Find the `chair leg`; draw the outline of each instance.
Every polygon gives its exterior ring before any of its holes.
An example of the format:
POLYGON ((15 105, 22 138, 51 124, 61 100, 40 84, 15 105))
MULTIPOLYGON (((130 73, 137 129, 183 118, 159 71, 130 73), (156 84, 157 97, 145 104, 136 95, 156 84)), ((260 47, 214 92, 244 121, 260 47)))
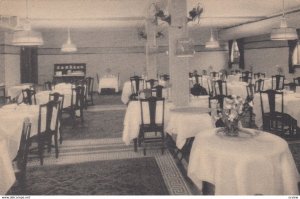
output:
POLYGON ((60 136, 59 141, 61 145, 63 141, 62 130, 61 125, 59 129, 60 136))
POLYGON ((137 152, 137 138, 136 138, 132 141, 134 141, 134 152, 137 152))
POLYGON ((59 151, 58 148, 58 136, 56 132, 54 136, 55 146, 55 150, 56 158, 58 158, 59 151))
POLYGON ((94 105, 93 98, 93 92, 91 92, 91 99, 92 105, 94 105))
POLYGON ((40 140, 38 144, 38 152, 40 160, 40 165, 43 165, 43 159, 44 145, 44 141, 40 140))

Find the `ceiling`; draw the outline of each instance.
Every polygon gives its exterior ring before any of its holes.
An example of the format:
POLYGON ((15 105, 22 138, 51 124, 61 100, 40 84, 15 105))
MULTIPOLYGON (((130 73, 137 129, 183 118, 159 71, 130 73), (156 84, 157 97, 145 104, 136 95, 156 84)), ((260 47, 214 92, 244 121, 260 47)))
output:
MULTIPOLYGON (((28 0, 28 12, 26 12, 26 0, 0 0, 0 12, 5 15, 17 16, 21 18, 26 18, 27 13, 31 21, 33 28, 40 29, 64 28, 69 27, 76 29, 88 30, 97 28, 132 27, 143 26, 146 17, 149 13, 149 9, 152 2, 159 2, 159 5, 165 10, 167 10, 168 4, 168 0, 28 0)), ((206 29, 212 27, 220 29, 227 28, 224 33, 230 31, 231 27, 246 23, 257 21, 267 22, 270 17, 267 27, 278 26, 279 20, 273 17, 282 12, 282 0, 187 0, 187 17, 189 11, 199 3, 204 9, 200 21, 194 21, 188 24, 191 29, 206 29)), ((285 11, 300 10, 300 0, 285 0, 285 11)), ((296 16, 287 17, 292 18, 299 19, 300 11, 292 14, 296 16)), ((298 20, 293 20, 296 22, 288 22, 295 26, 300 27, 298 20)), ((235 33, 241 31, 234 27, 235 33)), ((259 32, 259 28, 255 31, 259 32)))

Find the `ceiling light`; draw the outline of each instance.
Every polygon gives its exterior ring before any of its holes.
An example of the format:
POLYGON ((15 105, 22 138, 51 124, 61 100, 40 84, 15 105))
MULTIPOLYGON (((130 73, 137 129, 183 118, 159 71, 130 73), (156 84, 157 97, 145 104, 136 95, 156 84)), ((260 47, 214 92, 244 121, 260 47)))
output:
POLYGON ((77 50, 77 49, 76 45, 72 43, 70 35, 70 30, 68 27, 68 37, 67 42, 63 44, 61 48, 61 52, 76 52, 77 50))
POLYGON ((12 45, 19 46, 39 46, 44 44, 42 36, 40 32, 34 31, 31 29, 31 25, 30 21, 28 17, 28 0, 26 0, 26 19, 21 28, 21 30, 18 30, 13 33, 12 44, 12 45))
POLYGON ((219 41, 215 39, 213 33, 212 29, 211 29, 210 33, 211 32, 209 41, 207 43, 206 41, 205 48, 213 49, 216 48, 220 48, 220 46, 219 41))
POLYGON ((298 39, 298 37, 296 29, 291 27, 288 27, 287 22, 285 15, 284 6, 284 0, 283 1, 283 11, 281 20, 279 28, 273 28, 271 32, 271 40, 294 40, 298 39))
POLYGON ((41 33, 39 32, 34 31, 30 30, 22 30, 20 31, 15 31, 13 35, 12 41, 12 45, 19 46, 38 46, 43 45, 43 39, 41 33))

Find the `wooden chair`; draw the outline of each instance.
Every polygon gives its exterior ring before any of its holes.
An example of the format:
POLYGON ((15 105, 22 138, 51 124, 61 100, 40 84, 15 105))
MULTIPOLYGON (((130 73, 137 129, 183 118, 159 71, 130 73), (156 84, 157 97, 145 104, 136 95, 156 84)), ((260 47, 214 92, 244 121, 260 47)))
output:
POLYGON ((158 98, 162 98, 163 97, 163 93, 161 92, 163 92, 163 88, 165 88, 161 85, 159 85, 155 86, 152 90, 152 94, 151 95, 158 98))
POLYGON ((75 122, 76 115, 76 111, 79 111, 80 114, 79 117, 81 120, 81 122, 84 122, 83 111, 84 105, 85 107, 85 102, 84 98, 85 94, 85 87, 83 86, 76 86, 76 87, 72 89, 71 106, 72 106, 74 122, 75 122), (75 97, 75 101, 74 99, 75 97))
POLYGON ((158 80, 154 79, 150 79, 145 81, 146 85, 146 88, 151 89, 157 84, 158 84, 158 80))
POLYGON ((131 100, 137 100, 137 98, 139 94, 140 91, 144 89, 144 79, 140 78, 142 77, 136 76, 132 76, 131 78, 130 76, 131 87, 132 93, 130 97, 131 100))
POLYGON ((44 90, 50 90, 51 92, 52 88, 52 83, 53 82, 48 81, 44 82, 44 86, 43 84, 44 90))
POLYGON ((270 89, 265 91, 260 91, 260 95, 261 107, 263 123, 263 129, 271 132, 283 137, 292 137, 296 135, 297 131, 297 120, 296 120, 288 114, 284 112, 284 96, 283 92, 278 92, 280 91, 270 89), (263 97, 265 95, 267 99, 268 100, 264 102, 263 97), (268 102, 268 106, 264 104, 268 102), (269 109, 264 109, 269 106, 269 109))
POLYGON ((294 82, 289 82, 291 83, 287 83, 283 86, 285 86, 285 88, 288 88, 286 89, 294 92, 296 92, 296 90, 297 84, 294 82))
POLYGON ((27 162, 29 150, 30 143, 31 125, 29 118, 25 118, 24 121, 22 131, 19 148, 17 154, 13 161, 13 166, 16 177, 17 180, 22 190, 22 192, 25 188, 26 184, 26 172, 27 162))
POLYGON ((190 93, 194 96, 208 95, 208 94, 207 90, 198 83, 194 84, 194 86, 190 89, 190 93))
POLYGON ((74 88, 72 88, 71 101, 70 106, 66 107, 63 107, 62 111, 63 115, 64 113, 69 114, 72 119, 73 123, 73 126, 75 126, 76 120, 76 111, 79 111, 79 118, 81 119, 81 123, 85 122, 84 121, 83 110, 85 106, 85 102, 84 99, 85 95, 84 94, 84 89, 86 89, 82 86, 77 86, 74 88))
POLYGON ((213 81, 213 91, 214 95, 213 93, 214 97, 216 95, 223 95, 227 96, 227 85, 226 81, 220 80, 217 80, 213 81))
MULTIPOLYGON (((210 96, 209 99, 209 107, 212 111, 216 111, 217 115, 219 113, 218 111, 223 109, 224 101, 224 99, 228 96, 224 95, 217 95, 213 96, 210 96)), ((224 124, 221 118, 219 119, 215 122, 216 127, 224 127, 224 124)), ((212 113, 213 112, 209 113, 212 114, 212 113)))
POLYGON ((94 82, 94 78, 90 77, 87 77, 86 80, 86 84, 87 88, 86 90, 87 92, 85 94, 85 107, 86 109, 90 102, 92 106, 93 104, 94 106, 93 97, 93 90, 94 82))
POLYGON ((36 105, 36 95, 35 97, 36 93, 35 90, 27 88, 28 89, 23 89, 22 92, 23 99, 23 103, 31 105, 34 105, 32 104, 36 105))
POLYGON ((294 84, 295 82, 297 86, 300 86, 300 77, 295 77, 297 78, 293 78, 294 84))
POLYGON ((259 73, 254 73, 254 78, 256 79, 265 78, 265 73, 263 73, 257 72, 259 73))
POLYGON ((248 71, 244 71, 243 73, 242 71, 242 74, 240 78, 240 80, 244 82, 251 83, 252 79, 252 72, 248 71))
POLYGON ((164 80, 165 81, 169 81, 170 80, 170 76, 167 74, 162 74, 161 76, 160 74, 160 79, 164 80))
MULTIPOLYGON (((63 106, 64 106, 64 95, 61 94, 57 92, 53 93, 50 93, 49 96, 49 101, 54 100, 52 101, 59 102, 59 109, 60 107, 58 114, 58 121, 60 124, 58 128, 60 138, 59 139, 60 144, 62 144, 63 138, 62 134, 63 134, 61 126, 62 126, 61 123, 63 106)), ((56 134, 56 138, 54 134, 55 142, 56 145, 57 142, 57 140, 58 138, 56 134)), ((59 146, 55 145, 55 148, 59 148, 57 147, 59 146)))
MULTIPOLYGON (((38 130, 37 134, 31 137, 30 140, 32 142, 37 142, 38 146, 37 146, 37 150, 40 161, 40 164, 43 165, 44 159, 44 151, 47 146, 49 152, 49 147, 51 144, 51 140, 53 133, 52 134, 53 128, 52 123, 52 119, 56 116, 52 114, 56 112, 53 110, 59 110, 59 102, 49 101, 48 103, 40 105, 39 107, 38 126, 38 130), (44 127, 43 129, 41 128, 44 127)), ((34 151, 36 148, 34 148, 30 151, 34 151)))
POLYGON ((282 75, 275 75, 273 76, 272 77, 272 89, 275 90, 283 90, 284 88, 284 83, 285 77, 282 75))
POLYGON ((210 76, 213 78, 219 78, 219 74, 220 76, 219 72, 210 72, 210 76))
POLYGON ((254 88, 254 92, 257 93, 264 90, 264 80, 263 79, 259 79, 255 81, 254 88))
POLYGON ((248 84, 246 87, 247 93, 247 97, 249 100, 253 100, 255 92, 255 85, 253 84, 248 84))
POLYGON ((145 156, 146 154, 146 146, 148 143, 152 143, 157 142, 161 144, 162 155, 164 153, 165 145, 164 123, 164 115, 165 99, 163 98, 151 97, 147 99, 141 99, 140 101, 141 113, 141 117, 140 132, 138 138, 139 146, 142 142, 143 146, 143 152, 145 156), (155 132, 155 135, 153 135, 153 132, 155 132))

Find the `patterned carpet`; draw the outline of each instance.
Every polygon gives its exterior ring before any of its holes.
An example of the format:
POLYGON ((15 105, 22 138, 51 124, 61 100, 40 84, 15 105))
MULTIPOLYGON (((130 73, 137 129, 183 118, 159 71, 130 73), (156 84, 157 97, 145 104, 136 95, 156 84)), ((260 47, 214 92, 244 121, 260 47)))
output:
MULTIPOLYGON (((141 151, 133 152, 133 146, 125 146, 120 138, 105 138, 100 139, 68 140, 64 141, 60 148, 60 154, 58 159, 55 158, 54 152, 46 154, 44 166, 40 166, 38 158, 32 155, 29 160, 27 177, 27 193, 34 194, 64 194, 78 194, 117 195, 122 194, 129 195, 142 194, 153 195, 157 194, 184 195, 191 195, 190 188, 178 168, 171 154, 167 150, 163 156, 159 149, 148 149, 146 157, 151 159, 152 163, 145 163, 145 157, 141 151), (151 172, 157 173, 152 181, 147 184, 147 189, 142 190, 135 184, 143 183, 144 178, 138 179, 142 176, 149 177, 151 172), (157 184, 156 182, 160 174, 167 189, 166 193, 162 187, 159 189, 153 183, 157 184), (103 178, 107 183, 103 186, 96 183, 103 178), (91 178, 98 169, 102 177, 97 177, 91 178), (104 186, 110 187, 108 191, 104 191, 104 186), (64 190, 60 183, 64 183, 64 187, 69 187, 64 190), (140 164, 141 170, 136 169, 140 164), (89 187, 98 187, 97 190, 89 187), (145 175, 145 170, 150 172, 145 175), (125 176, 119 175, 120 171, 125 176), (116 183, 116 178, 123 178, 118 180, 116 183), (116 172, 116 176, 111 174, 116 172), (96 168, 90 169, 94 166, 96 168)), ((20 187, 13 187, 11 194, 27 194, 18 192, 20 187)))
POLYGON ((159 168, 154 157, 147 157, 143 158, 127 159, 87 162, 77 164, 44 166, 37 169, 33 167, 28 169, 28 184, 31 184, 27 189, 27 194, 32 195, 169 195, 168 190, 165 184, 159 168))

